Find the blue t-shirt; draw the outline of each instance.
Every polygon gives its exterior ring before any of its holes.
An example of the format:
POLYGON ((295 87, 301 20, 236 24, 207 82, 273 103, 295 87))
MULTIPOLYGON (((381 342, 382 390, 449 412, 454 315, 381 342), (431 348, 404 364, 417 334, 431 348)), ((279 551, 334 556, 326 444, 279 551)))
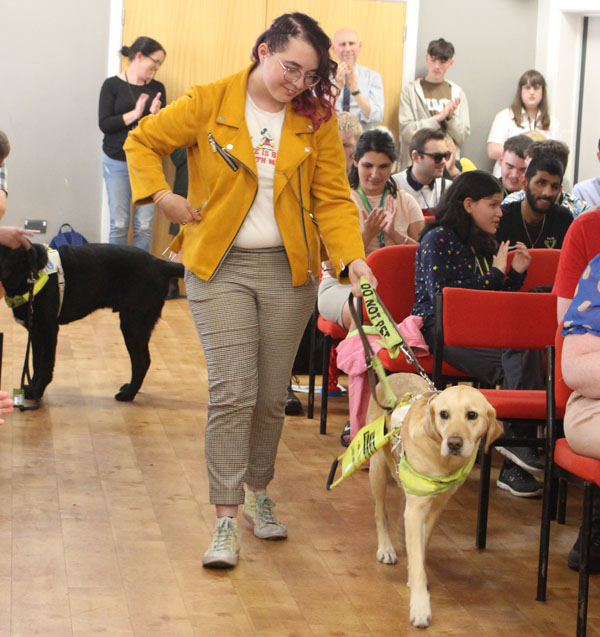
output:
POLYGON ((584 334, 588 332, 600 337, 600 253, 590 261, 583 273, 576 288, 574 297, 564 317, 564 325, 561 333, 565 336, 569 334, 584 334))

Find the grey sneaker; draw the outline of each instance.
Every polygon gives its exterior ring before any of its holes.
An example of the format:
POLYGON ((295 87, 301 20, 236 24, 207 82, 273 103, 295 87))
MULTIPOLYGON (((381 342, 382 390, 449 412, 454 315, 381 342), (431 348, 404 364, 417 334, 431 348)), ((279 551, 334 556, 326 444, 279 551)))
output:
POLYGON ((543 489, 543 484, 521 467, 509 461, 505 461, 496 483, 497 487, 508 491, 513 495, 519 497, 536 497, 541 496, 543 489))
POLYGON ((283 539, 287 538, 287 530, 285 526, 277 521, 273 511, 275 504, 267 495, 265 491, 255 492, 246 488, 243 510, 244 517, 254 525, 254 532, 255 536, 261 539, 283 539))
POLYGON ((228 517, 221 517, 216 519, 216 524, 211 545, 203 556, 202 562, 204 567, 213 568, 231 568, 237 565, 240 547, 239 540, 239 536, 236 519, 228 517))
POLYGON ((539 450, 536 448, 524 447, 504 447, 498 446, 496 448, 500 453, 519 466, 529 472, 543 472, 545 467, 543 461, 541 460, 539 450))

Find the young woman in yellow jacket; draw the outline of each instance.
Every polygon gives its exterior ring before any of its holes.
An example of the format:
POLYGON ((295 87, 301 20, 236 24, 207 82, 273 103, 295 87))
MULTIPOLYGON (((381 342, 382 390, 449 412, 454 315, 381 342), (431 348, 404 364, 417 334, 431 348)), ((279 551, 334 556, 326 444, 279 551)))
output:
POLYGON ((301 13, 281 15, 258 39, 253 49, 253 63, 247 70, 207 85, 191 87, 187 94, 154 116, 145 118, 129 136, 125 145, 135 203, 154 201, 170 220, 183 226, 173 248, 182 250, 188 299, 206 357, 210 397, 206 433, 206 452, 211 503, 216 505, 217 522, 212 542, 202 561, 206 567, 232 567, 237 563, 239 550, 237 520, 238 504, 253 526, 254 534, 263 539, 285 539, 288 529, 276 519, 266 488, 274 474, 275 458, 283 424, 285 400, 294 356, 315 302, 322 240, 341 281, 350 280, 357 295, 360 275, 377 284, 365 261, 357 208, 352 201, 345 171, 345 157, 332 107, 337 93, 331 81, 337 66, 329 57, 330 40, 313 19, 301 13), (180 146, 188 149, 189 181, 188 200, 170 192, 161 167, 161 158, 180 146))

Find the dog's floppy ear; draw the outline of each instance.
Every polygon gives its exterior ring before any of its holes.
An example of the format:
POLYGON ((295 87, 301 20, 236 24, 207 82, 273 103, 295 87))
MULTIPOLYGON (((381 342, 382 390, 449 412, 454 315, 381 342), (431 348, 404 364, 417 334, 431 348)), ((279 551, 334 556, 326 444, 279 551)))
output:
POLYGON ((28 263, 30 264, 35 271, 37 271, 45 267, 48 261, 48 254, 45 246, 40 244, 36 244, 32 243, 30 248, 27 252, 28 263))
POLYGON ((435 425, 435 417, 436 417, 434 404, 437 394, 432 394, 427 401, 426 408, 426 416, 424 426, 425 433, 433 440, 437 442, 441 442, 442 438, 435 425))
POLYGON ((496 417, 496 411, 492 405, 488 403, 487 414, 487 426, 485 452, 488 452, 491 444, 499 437, 503 434, 503 424, 496 417))

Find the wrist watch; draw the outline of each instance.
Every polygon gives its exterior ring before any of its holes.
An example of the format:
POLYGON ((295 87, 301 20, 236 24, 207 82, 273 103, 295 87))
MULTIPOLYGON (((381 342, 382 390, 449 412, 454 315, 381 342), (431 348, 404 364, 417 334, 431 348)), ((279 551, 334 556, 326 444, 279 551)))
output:
POLYGON ((360 90, 355 90, 357 91, 352 91, 351 94, 353 96, 355 96, 359 94, 360 92, 360 90))

